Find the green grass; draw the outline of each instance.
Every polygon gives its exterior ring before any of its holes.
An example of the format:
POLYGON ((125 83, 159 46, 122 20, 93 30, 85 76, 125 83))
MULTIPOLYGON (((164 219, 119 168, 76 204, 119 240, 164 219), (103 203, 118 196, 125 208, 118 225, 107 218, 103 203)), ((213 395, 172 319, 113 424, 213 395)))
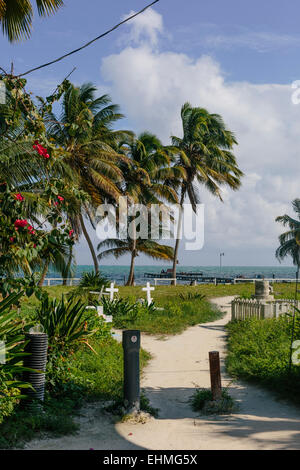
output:
MULTIPOLYGON (((254 283, 239 283, 241 284, 229 285, 214 285, 206 284, 195 286, 180 285, 174 286, 156 286, 154 291, 151 294, 155 302, 160 302, 162 303, 174 300, 180 293, 186 294, 196 292, 204 295, 208 298, 238 295, 242 295, 249 296, 254 294, 254 283)), ((274 293, 276 298, 293 298, 295 291, 295 283, 274 283, 274 293)), ((120 296, 125 297, 132 296, 136 298, 145 297, 145 293, 141 289, 142 286, 130 287, 124 286, 120 286, 119 289, 120 296)))
POLYGON ((161 335, 178 334, 185 330, 187 327, 215 320, 222 317, 223 314, 209 302, 205 300, 197 301, 182 301, 180 298, 176 297, 176 302, 167 301, 161 302, 156 302, 155 305, 164 310, 156 310, 149 314, 146 312, 138 316, 135 321, 129 320, 127 321, 126 328, 140 330, 149 334, 161 335))
MULTIPOLYGON (((228 340, 228 354, 226 362, 228 372, 234 377, 243 379, 263 386, 276 393, 279 397, 289 399, 300 406, 300 367, 293 365, 290 373, 289 370, 289 356, 291 336, 291 328, 292 322, 283 316, 277 319, 266 319, 262 320, 252 319, 231 322, 227 326, 229 335, 228 340)), ((300 339, 299 331, 295 336, 295 340, 300 339)))
MULTIPOLYGON (((244 284, 228 285, 220 285, 216 286, 212 285, 208 285, 188 286, 184 285, 172 286, 156 286, 152 296, 154 300, 159 306, 163 306, 167 303, 177 300, 178 294, 199 293, 204 295, 208 298, 236 295, 249 296, 254 294, 254 283, 242 283, 244 284)), ((274 288, 275 298, 293 298, 295 291, 295 284, 291 283, 275 283, 274 288)), ((145 298, 145 294, 141 289, 142 286, 131 287, 123 286, 119 286, 119 295, 122 297, 131 297, 136 299, 141 298, 145 298)), ((74 287, 66 286, 52 286, 42 288, 48 292, 51 297, 60 297, 62 293, 68 294, 67 293, 75 289, 74 287)), ((24 314, 33 312, 38 302, 34 295, 30 298, 22 300, 22 312, 24 314)))

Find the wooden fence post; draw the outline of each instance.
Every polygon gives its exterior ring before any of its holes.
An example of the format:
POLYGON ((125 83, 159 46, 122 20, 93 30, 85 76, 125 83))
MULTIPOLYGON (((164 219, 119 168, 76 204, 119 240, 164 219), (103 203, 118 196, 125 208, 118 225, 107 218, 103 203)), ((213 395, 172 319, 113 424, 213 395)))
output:
POLYGON ((221 399, 222 393, 221 381, 220 364, 219 352, 217 351, 210 351, 209 354, 210 375, 211 383, 211 388, 212 396, 213 400, 216 400, 221 399))

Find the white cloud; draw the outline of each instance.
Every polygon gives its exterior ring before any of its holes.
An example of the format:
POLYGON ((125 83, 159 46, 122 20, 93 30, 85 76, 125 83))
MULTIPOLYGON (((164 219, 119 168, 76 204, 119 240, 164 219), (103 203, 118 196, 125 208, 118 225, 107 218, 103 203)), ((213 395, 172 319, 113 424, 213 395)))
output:
POLYGON ((135 24, 130 33, 137 43, 137 47, 127 46, 118 54, 111 55, 103 59, 101 67, 102 78, 110 85, 110 92, 115 102, 119 102, 137 132, 148 129, 156 133, 168 144, 170 134, 181 135, 180 108, 184 102, 189 101, 192 105, 205 107, 211 112, 221 114, 229 128, 235 132, 239 145, 235 150, 240 166, 247 176, 243 179, 243 186, 239 192, 226 191, 224 205, 214 200, 202 190, 203 199, 206 204, 206 244, 212 247, 245 247, 245 263, 253 264, 261 260, 247 260, 247 247, 264 248, 274 253, 280 228, 274 221, 276 216, 291 210, 290 201, 299 195, 300 115, 300 106, 293 105, 291 101, 292 90, 290 85, 269 84, 259 85, 243 82, 227 82, 218 63, 208 56, 204 56, 194 59, 186 55, 172 52, 161 52, 152 46, 157 44, 157 32, 161 32, 162 22, 157 20, 159 15, 155 12, 156 24, 141 15, 138 28, 135 24), (146 42, 142 24, 149 38, 146 42), (153 24, 159 25, 152 30, 153 24))
MULTIPOLYGON (((150 8, 140 15, 136 17, 128 23, 129 28, 128 32, 121 35, 119 42, 120 43, 124 42, 129 43, 139 44, 142 42, 147 42, 154 46, 157 44, 159 35, 163 33, 163 20, 161 15, 154 10, 150 8)), ((134 14, 136 11, 131 11, 122 17, 122 20, 134 14)))

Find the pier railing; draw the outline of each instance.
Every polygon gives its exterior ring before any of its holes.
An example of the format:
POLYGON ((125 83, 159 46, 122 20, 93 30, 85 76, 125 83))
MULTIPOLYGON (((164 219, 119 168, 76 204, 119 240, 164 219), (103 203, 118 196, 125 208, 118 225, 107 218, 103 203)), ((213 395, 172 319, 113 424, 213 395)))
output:
POLYGON ((157 282, 160 281, 172 281, 170 282, 174 281, 174 285, 176 286, 177 282, 177 278, 172 278, 166 277, 168 278, 154 278, 154 285, 157 286, 157 282))
POLYGON ((72 286, 81 280, 81 278, 45 278, 44 282, 44 286, 45 284, 49 287, 50 286, 52 281, 59 281, 63 283, 65 281, 67 285, 72 286))

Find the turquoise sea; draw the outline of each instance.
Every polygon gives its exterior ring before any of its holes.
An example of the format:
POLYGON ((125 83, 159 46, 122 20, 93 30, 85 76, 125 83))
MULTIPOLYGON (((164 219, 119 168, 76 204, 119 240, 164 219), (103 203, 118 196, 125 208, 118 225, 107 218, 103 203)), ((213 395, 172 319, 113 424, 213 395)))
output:
MULTIPOLYGON (((253 278, 259 276, 263 276, 266 278, 272 278, 273 276, 276 278, 295 278, 296 271, 295 267, 253 266, 225 266, 220 269, 220 266, 201 266, 197 267, 193 266, 181 266, 177 268, 177 273, 184 272, 201 272, 205 276, 222 277, 226 277, 230 278, 239 276, 243 276, 247 278, 253 278)), ((120 285, 124 284, 124 280, 127 278, 129 271, 129 266, 100 266, 100 270, 106 277, 120 285)), ((165 271, 172 266, 135 266, 135 281, 137 285, 144 284, 146 280, 144 276, 147 273, 153 273, 158 274, 163 270, 165 271)), ((76 268, 75 278, 80 278, 83 272, 93 271, 93 266, 89 265, 78 265, 76 268)), ((61 277, 61 275, 49 271, 47 278, 61 277)), ((59 282, 52 281, 51 284, 58 284, 59 282)))

